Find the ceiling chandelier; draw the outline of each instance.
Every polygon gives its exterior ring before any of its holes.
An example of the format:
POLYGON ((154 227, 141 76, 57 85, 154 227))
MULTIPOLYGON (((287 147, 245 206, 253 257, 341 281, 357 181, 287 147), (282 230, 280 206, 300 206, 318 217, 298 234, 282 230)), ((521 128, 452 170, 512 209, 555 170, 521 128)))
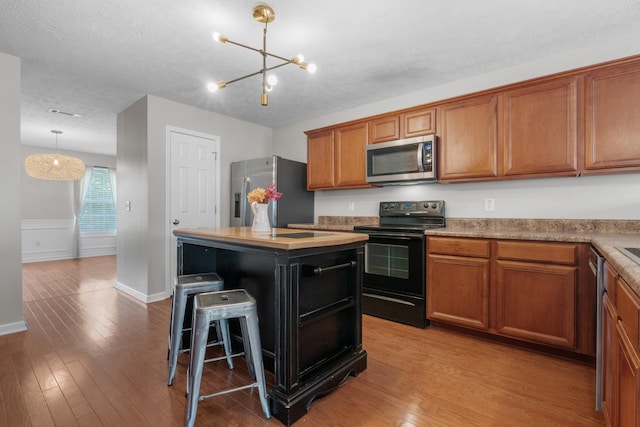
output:
POLYGON ((305 63, 302 54, 290 59, 267 52, 266 47, 267 25, 275 19, 275 14, 272 8, 266 5, 262 4, 254 7, 253 12, 253 18, 257 21, 264 24, 262 49, 253 48, 230 40, 226 37, 216 32, 213 35, 214 40, 223 43, 229 43, 257 52, 262 55, 263 59, 261 69, 255 72, 227 81, 220 81, 216 83, 210 83, 206 86, 212 93, 225 87, 229 84, 257 75, 262 75, 262 87, 261 106, 268 106, 268 97, 267 92, 271 91, 273 87, 277 82, 277 78, 274 74, 266 75, 270 71, 276 69, 288 64, 294 64, 311 73, 315 73, 316 69, 315 64, 305 63), (267 67, 266 61, 268 56, 285 62, 271 67, 267 67))
MULTIPOLYGON (((34 178, 49 180, 77 180, 83 177, 85 172, 85 165, 81 159, 60 154, 51 153, 49 154, 35 154, 26 158, 25 163, 25 170, 28 175, 34 178)), ((59 130, 51 130, 56 136, 56 152, 58 148, 58 135, 63 133, 59 130)))

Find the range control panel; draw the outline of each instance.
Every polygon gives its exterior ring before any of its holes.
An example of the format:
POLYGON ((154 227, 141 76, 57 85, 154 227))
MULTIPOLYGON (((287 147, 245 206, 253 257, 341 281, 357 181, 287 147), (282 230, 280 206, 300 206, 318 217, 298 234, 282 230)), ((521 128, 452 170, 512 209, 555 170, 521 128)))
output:
POLYGON ((379 209, 379 213, 380 217, 387 216, 444 216, 445 201, 439 200, 435 201, 404 201, 380 202, 379 209))

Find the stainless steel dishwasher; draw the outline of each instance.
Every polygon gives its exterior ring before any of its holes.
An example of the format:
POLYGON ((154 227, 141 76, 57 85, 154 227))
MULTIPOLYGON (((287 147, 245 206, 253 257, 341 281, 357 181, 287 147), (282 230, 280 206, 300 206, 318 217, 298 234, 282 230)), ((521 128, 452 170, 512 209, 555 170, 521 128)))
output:
POLYGON ((603 306, 604 282, 603 268, 604 258, 592 245, 589 257, 589 266, 596 284, 597 292, 596 329, 596 411, 602 411, 601 401, 602 402, 603 357, 602 344, 602 328, 603 306))

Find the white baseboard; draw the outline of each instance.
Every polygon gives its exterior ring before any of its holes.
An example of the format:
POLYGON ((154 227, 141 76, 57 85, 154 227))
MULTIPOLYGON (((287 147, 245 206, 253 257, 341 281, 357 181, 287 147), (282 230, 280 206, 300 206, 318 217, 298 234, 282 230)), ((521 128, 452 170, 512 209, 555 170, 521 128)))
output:
POLYGON ((151 303, 163 300, 169 298, 169 295, 165 292, 156 293, 156 294, 147 295, 124 284, 120 282, 116 281, 115 288, 127 294, 144 303, 151 303))
POLYGON ((22 321, 1 325, 0 326, 0 336, 5 335, 26 331, 28 328, 25 320, 22 321))

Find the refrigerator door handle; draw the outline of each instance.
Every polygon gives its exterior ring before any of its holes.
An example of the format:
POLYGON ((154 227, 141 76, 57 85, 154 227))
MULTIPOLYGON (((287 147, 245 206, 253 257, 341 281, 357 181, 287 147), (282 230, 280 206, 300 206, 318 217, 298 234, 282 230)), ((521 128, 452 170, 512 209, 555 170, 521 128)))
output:
POLYGON ((251 225, 251 214, 250 207, 248 203, 247 196, 250 190, 250 177, 243 177, 243 185, 241 198, 242 226, 247 226, 251 225))

